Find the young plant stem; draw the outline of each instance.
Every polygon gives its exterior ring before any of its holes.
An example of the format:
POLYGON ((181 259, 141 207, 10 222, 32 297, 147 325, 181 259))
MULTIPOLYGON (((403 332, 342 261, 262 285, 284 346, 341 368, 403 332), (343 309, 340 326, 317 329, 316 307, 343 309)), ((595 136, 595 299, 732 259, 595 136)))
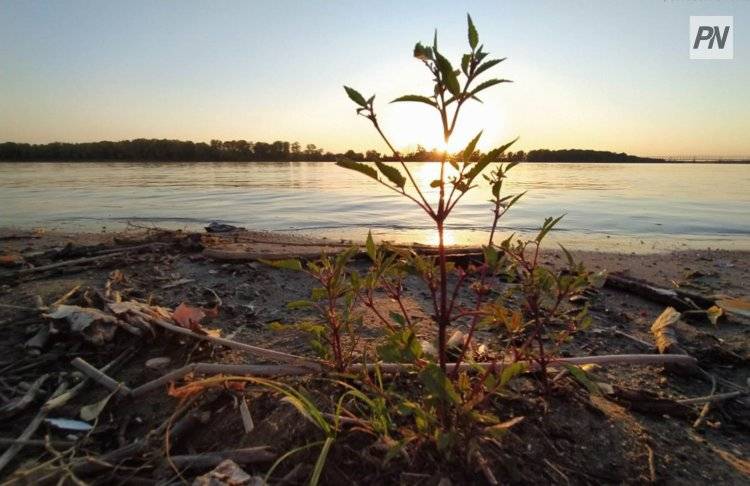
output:
POLYGON ((465 340, 462 347, 461 352, 456 362, 456 367, 453 374, 455 380, 458 376, 460 365, 464 359, 467 351, 469 348, 477 325, 482 314, 479 312, 486 292, 484 288, 485 281, 487 270, 487 266, 483 265, 479 282, 477 289, 477 295, 474 315, 465 340))
POLYGON ((493 240, 499 220, 504 213, 505 212, 500 210, 502 208, 499 196, 495 202, 495 206, 493 214, 493 222, 488 242, 488 246, 493 246, 493 240))
POLYGON ((444 373, 446 369, 446 335, 449 322, 447 295, 447 266, 444 242, 444 230, 443 221, 439 219, 437 226, 439 237, 439 259, 440 281, 440 287, 439 296, 440 300, 438 320, 438 340, 439 366, 444 373))

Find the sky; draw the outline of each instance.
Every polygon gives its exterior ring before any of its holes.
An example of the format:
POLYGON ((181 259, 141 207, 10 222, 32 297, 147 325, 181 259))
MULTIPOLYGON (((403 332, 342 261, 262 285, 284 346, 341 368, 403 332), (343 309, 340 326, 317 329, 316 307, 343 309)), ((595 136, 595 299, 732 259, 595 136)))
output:
POLYGON ((509 58, 489 73, 515 81, 488 90, 481 103, 470 104, 462 115, 450 148, 463 147, 480 129, 485 129, 479 148, 487 149, 519 136, 516 148, 587 148, 647 155, 750 156, 750 0, 536 1, 294 1, 0 1, 0 140, 35 143, 162 138, 200 141, 241 139, 260 141, 289 140, 333 150, 387 150, 365 118, 355 116, 354 107, 341 88, 345 84, 375 98, 382 127, 399 149, 440 146, 440 129, 436 113, 425 105, 387 102, 403 94, 429 94, 431 79, 424 66, 411 56, 415 41, 430 42, 437 27, 441 51, 457 65, 467 47, 465 15, 470 11, 489 56, 509 58), (733 60, 689 60, 689 17, 693 15, 732 15, 736 31, 733 60))

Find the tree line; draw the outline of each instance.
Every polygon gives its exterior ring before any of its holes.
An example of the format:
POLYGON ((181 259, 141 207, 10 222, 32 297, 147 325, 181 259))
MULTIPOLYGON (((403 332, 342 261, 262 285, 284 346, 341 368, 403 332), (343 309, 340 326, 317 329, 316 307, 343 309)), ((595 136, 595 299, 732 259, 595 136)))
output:
MULTIPOLYGON (((330 152, 309 143, 303 147, 298 142, 276 141, 270 143, 241 140, 200 142, 160 139, 135 139, 122 141, 106 141, 82 143, 61 143, 35 144, 8 142, 0 143, 0 161, 233 161, 240 162, 263 161, 335 161, 345 159, 360 161, 392 161, 397 159, 391 154, 382 154, 375 150, 360 152, 349 150, 339 153, 330 152)), ((622 153, 578 149, 556 150, 542 150, 507 152, 502 160, 543 162, 562 161, 588 162, 593 161, 616 162, 656 161, 656 159, 646 159, 622 153)), ((415 151, 400 154, 405 161, 434 161, 441 159, 442 153, 436 149, 429 150, 418 145, 415 151)), ((476 151, 475 157, 482 155, 476 151)))

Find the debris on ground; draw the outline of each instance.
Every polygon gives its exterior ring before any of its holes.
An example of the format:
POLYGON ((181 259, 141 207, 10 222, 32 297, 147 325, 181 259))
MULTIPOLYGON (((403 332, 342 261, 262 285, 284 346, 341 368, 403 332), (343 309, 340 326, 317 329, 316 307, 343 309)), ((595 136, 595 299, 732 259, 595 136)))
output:
MULTIPOLYGON (((321 433, 276 394, 235 378, 284 376, 319 400, 331 399, 328 388, 309 374, 320 366, 303 332, 277 330, 277 324, 303 321, 306 311, 287 308, 286 303, 308 297, 314 283, 255 263, 258 258, 333 253, 349 245, 300 237, 231 229, 196 233, 156 229, 113 235, 59 235, 52 232, 2 239, 0 263, 0 299, 3 353, 0 357, 0 478, 19 483, 67 483, 118 484, 187 482, 196 485, 265 485, 265 473, 287 452, 322 439, 321 433)), ((748 307, 750 260, 745 252, 679 252, 670 256, 581 253, 581 258, 594 269, 611 269, 604 287, 571 300, 572 308, 587 306, 593 318, 592 327, 561 348, 564 357, 675 353, 695 358, 698 367, 688 374, 657 364, 638 366, 586 366, 555 371, 556 393, 546 398, 532 393, 531 377, 520 378, 507 395, 498 398, 509 417, 496 446, 481 451, 481 470, 465 470, 423 458, 410 464, 390 455, 383 444, 371 445, 350 418, 351 433, 335 443, 320 484, 448 484, 464 484, 494 478, 503 483, 746 483, 750 450, 750 339, 748 307), (725 285, 715 287, 717 271, 725 285)), ((305 449, 275 469, 267 484, 301 484, 308 480, 318 455, 305 449)), ((421 288, 410 281, 407 290, 409 309, 427 353, 437 340, 421 288)), ((497 332, 481 329, 466 357, 489 362, 505 344, 497 332)), ((369 316, 364 319, 362 346, 378 343, 377 321, 369 316)), ((451 329, 451 352, 460 354, 468 329, 451 329)), ((478 257, 473 249, 451 251, 458 263, 478 257)), ((385 297, 377 303, 386 311, 395 310, 385 297)), ((368 262, 354 259, 352 266, 365 268, 368 262)), ((556 261, 553 253, 540 256, 556 261)))

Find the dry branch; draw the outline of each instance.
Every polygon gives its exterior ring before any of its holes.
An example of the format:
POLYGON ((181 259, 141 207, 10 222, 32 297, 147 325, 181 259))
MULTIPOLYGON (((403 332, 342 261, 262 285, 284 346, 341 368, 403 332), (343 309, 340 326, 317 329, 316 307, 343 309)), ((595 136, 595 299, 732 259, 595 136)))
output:
POLYGON ((131 311, 151 323, 159 326, 167 330, 199 340, 206 341, 229 348, 244 351, 258 356, 276 361, 288 363, 306 367, 311 369, 320 371, 324 368, 321 362, 312 359, 281 352, 258 347, 224 338, 201 334, 196 333, 186 328, 181 327, 162 319, 151 316, 141 311, 135 309, 131 311))
POLYGON ((308 368, 283 365, 252 365, 230 364, 204 363, 194 363, 172 371, 156 379, 146 383, 136 388, 131 391, 131 396, 138 397, 155 389, 174 381, 178 380, 191 373, 200 374, 220 374, 241 375, 264 376, 292 376, 312 374, 315 370, 308 368))
MULTIPOLYGON (((191 373, 198 374, 212 374, 264 376, 301 376, 332 371, 322 367, 315 369, 308 367, 299 367, 284 365, 250 365, 206 363, 194 363, 170 372, 156 379, 139 386, 131 391, 131 396, 135 398, 183 377, 191 373)), ((670 364, 693 365, 697 362, 693 357, 681 355, 633 354, 631 355, 607 355, 556 359, 548 364, 549 368, 568 365, 605 364, 651 365, 658 364, 670 364)), ((360 364, 354 364, 347 370, 351 372, 374 371, 377 367, 381 372, 391 374, 415 371, 419 369, 416 365, 404 363, 371 363, 366 365, 360 364)), ((490 362, 483 363, 460 363, 460 370, 470 371, 478 367, 486 370, 494 368, 500 371, 504 363, 490 362)), ((456 363, 447 363, 447 371, 454 371, 456 363)), ((527 363, 527 367, 534 369, 535 363, 527 363)))
POLYGON ((93 380, 106 388, 112 392, 116 392, 123 396, 127 396, 131 394, 131 390, 121 382, 118 382, 90 364, 78 356, 71 363, 71 365, 93 380))
POLYGON ((611 288, 633 294, 653 302, 672 307, 680 311, 706 309, 716 304, 713 298, 680 289, 671 289, 663 288, 646 281, 616 274, 611 274, 606 277, 605 286, 611 288))

